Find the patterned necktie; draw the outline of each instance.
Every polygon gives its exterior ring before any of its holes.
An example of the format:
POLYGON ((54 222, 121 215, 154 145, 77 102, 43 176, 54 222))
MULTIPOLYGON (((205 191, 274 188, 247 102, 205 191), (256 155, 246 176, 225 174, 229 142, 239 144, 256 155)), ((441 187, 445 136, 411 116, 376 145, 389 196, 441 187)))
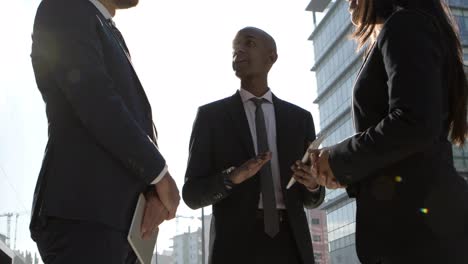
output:
POLYGON ((117 39, 127 54, 130 56, 130 53, 124 39, 122 34, 121 33, 115 25, 115 23, 110 19, 108 19, 108 23, 112 30, 114 35, 117 39))
MULTIPOLYGON (((265 233, 271 237, 274 237, 279 231, 279 218, 276 206, 276 201, 270 161, 264 165, 260 171, 261 188, 264 216, 264 227, 265 233)), ((261 105, 265 102, 264 99, 253 98, 251 99, 256 106, 255 119, 257 139, 257 143, 258 153, 263 153, 269 150, 268 143, 268 139, 264 114, 261 105)))

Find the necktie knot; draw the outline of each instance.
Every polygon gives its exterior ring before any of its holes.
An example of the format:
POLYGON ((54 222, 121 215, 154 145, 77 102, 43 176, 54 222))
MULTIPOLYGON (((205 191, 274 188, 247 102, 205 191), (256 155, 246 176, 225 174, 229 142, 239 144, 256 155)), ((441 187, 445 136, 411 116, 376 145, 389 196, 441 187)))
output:
POLYGON ((262 104, 266 102, 267 101, 263 98, 251 98, 250 100, 255 104, 257 108, 261 107, 262 104))

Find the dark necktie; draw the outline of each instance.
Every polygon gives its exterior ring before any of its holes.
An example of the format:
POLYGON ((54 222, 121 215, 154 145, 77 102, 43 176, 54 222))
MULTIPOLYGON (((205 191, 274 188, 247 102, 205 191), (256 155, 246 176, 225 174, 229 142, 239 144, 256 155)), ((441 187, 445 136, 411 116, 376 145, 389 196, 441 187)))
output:
POLYGON ((118 41, 121 45, 122 47, 129 56, 130 56, 130 53, 124 39, 122 34, 121 33, 115 25, 115 24, 111 19, 107 19, 108 23, 112 30, 114 35, 118 41))
MULTIPOLYGON (((271 237, 274 237, 279 231, 279 218, 276 203, 275 193, 270 162, 269 162, 264 165, 260 171, 261 190, 263 203, 264 219, 264 227, 265 233, 271 237)), ((263 153, 269 150, 268 143, 268 139, 264 114, 261 106, 265 99, 253 98, 251 99, 256 106, 255 119, 257 139, 257 143, 258 153, 263 153)))

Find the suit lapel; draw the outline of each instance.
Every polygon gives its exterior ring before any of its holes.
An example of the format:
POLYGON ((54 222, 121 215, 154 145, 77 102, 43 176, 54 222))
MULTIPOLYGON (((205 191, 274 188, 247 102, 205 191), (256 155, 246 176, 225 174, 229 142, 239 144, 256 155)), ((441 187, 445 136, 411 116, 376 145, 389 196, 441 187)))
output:
POLYGON ((151 106, 148 99, 146 94, 140 81, 133 65, 129 54, 118 39, 118 38, 108 24, 105 19, 100 13, 97 13, 96 16, 98 20, 101 24, 102 28, 105 33, 105 34, 110 35, 113 40, 118 43, 118 44, 122 51, 125 55, 132 71, 134 75, 142 94, 150 113, 151 113, 151 106))
POLYGON ((232 120, 232 123, 238 133, 234 133, 240 136, 241 143, 243 147, 250 157, 255 157, 255 149, 254 149, 252 137, 247 119, 242 101, 239 92, 235 94, 226 101, 226 108, 232 120))
POLYGON ((128 61, 132 68, 133 70, 133 66, 130 55, 125 48, 119 39, 115 34, 113 30, 108 24, 105 20, 98 15, 96 15, 102 26, 112 37, 119 45, 122 51, 125 55, 128 61))
MULTIPOLYGON (((353 90, 356 85, 357 81, 359 80, 360 76, 370 57, 373 54, 377 44, 376 45, 377 41, 373 41, 375 42, 373 43, 371 49, 367 54, 357 74, 353 85, 353 90)), ((351 115, 354 127, 355 129, 355 121, 354 104, 354 96, 351 96, 351 101, 352 99, 351 106, 351 115)))
POLYGON ((372 54, 374 51, 376 44, 376 40, 372 45, 369 51, 366 55, 361 65, 359 71, 358 69, 358 74, 355 76, 357 76, 355 80, 357 81, 358 80, 361 73, 367 63, 369 58, 372 54))
POLYGON ((289 168, 291 164, 286 164, 286 159, 281 157, 290 155, 286 152, 290 149, 287 148, 288 137, 290 137, 290 131, 286 128, 288 128, 288 111, 287 107, 282 100, 273 95, 273 100, 275 112, 276 128, 276 140, 280 170, 280 174, 283 192, 289 180, 289 168))

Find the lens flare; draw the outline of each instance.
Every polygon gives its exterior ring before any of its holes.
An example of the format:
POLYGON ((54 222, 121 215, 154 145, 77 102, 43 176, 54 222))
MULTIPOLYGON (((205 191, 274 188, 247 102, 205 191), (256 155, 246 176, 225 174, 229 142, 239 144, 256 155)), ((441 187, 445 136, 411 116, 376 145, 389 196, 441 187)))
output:
POLYGON ((428 214, 429 213, 429 209, 427 208, 420 208, 420 212, 423 214, 428 214))

